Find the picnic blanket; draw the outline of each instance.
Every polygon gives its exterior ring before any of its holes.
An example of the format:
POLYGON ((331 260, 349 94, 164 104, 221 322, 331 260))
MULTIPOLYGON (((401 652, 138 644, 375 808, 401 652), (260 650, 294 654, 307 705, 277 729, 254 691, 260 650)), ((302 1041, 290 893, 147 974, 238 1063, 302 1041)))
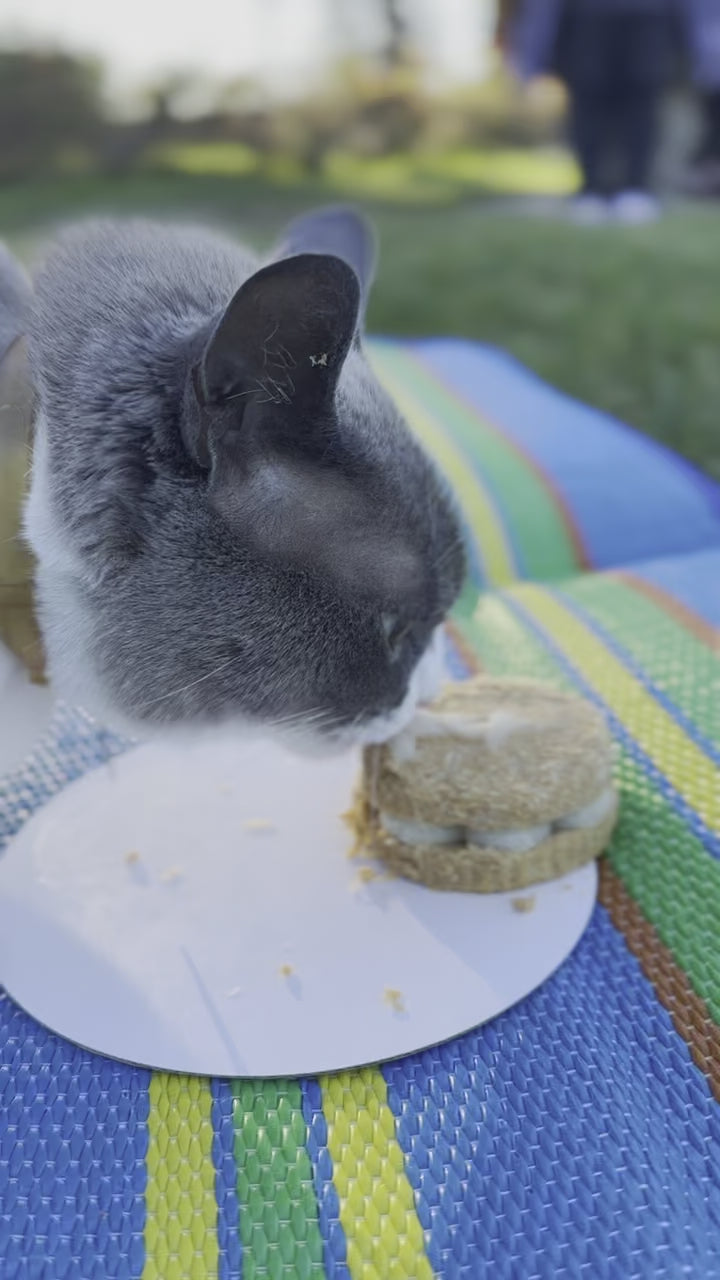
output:
MULTIPOLYGON (((684 463, 620 425, 557 395, 499 353, 465 343, 442 342, 374 345, 377 368, 457 490, 472 548, 470 581, 450 626, 451 661, 458 677, 473 670, 537 676, 586 694, 605 710, 619 746, 622 817, 602 869, 599 905, 576 951, 544 986, 493 1022, 448 1044, 382 1067, 303 1081, 212 1081, 153 1073, 101 1059, 46 1032, 6 997, 0 999, 0 1276, 5 1280, 203 1280, 207 1277, 447 1280, 623 1280, 720 1276, 720 492, 684 463)), ((55 792, 120 747, 77 711, 60 707, 50 732, 20 769, 0 783, 0 844, 55 792)))

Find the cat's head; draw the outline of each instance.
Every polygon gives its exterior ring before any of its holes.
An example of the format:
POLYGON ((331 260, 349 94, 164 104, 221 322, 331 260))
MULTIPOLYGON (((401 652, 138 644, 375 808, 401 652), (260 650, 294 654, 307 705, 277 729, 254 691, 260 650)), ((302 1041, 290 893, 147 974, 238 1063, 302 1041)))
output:
MULTIPOLYGON (((457 517, 446 488, 369 366, 362 338, 362 316, 374 258, 369 234, 355 215, 332 210, 295 223, 275 261, 250 273, 226 304, 200 322, 179 326, 170 313, 161 342, 118 339, 114 357, 98 360, 97 326, 86 347, 58 360, 51 350, 53 327, 69 304, 61 270, 54 276, 52 256, 39 281, 34 354, 41 418, 27 526, 38 557, 41 616, 53 675, 68 694, 111 718, 115 709, 133 724, 162 726, 242 719, 341 742, 382 738, 409 716, 436 660, 438 630, 460 588, 464 562, 457 517), (73 442, 62 438, 72 422, 73 442)), ((109 296, 107 319, 146 332, 151 315, 125 316, 109 296)), ((133 271, 130 229, 117 252, 133 271)), ((83 311, 82 289, 73 304, 83 311)))

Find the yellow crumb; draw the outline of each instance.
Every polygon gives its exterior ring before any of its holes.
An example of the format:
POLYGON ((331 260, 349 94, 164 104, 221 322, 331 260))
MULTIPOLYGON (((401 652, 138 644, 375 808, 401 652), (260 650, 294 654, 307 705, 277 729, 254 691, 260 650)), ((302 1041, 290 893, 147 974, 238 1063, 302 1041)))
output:
POLYGON ((403 994, 401 991, 391 988, 386 988, 384 994, 384 1000, 392 1009, 395 1013, 401 1013, 405 1011, 405 1004, 403 994))
POLYGON ((370 866, 364 866, 358 869, 356 876, 352 883, 351 887, 355 889, 373 882, 386 882, 398 879, 397 874, 389 869, 380 870, 370 866))
POLYGON ((286 963, 281 966, 279 970, 279 975, 287 979, 292 976, 294 972, 293 966, 287 963, 286 963))
POLYGON ((137 864, 140 860, 140 856, 139 852, 135 851, 131 851, 125 854, 125 862, 129 865, 137 864))
POLYGON ((536 899, 535 895, 528 895, 515 897, 511 899, 511 903, 513 910, 519 913, 528 913, 534 910, 536 903, 536 899))
POLYGON ((244 829, 250 832, 267 832, 275 830, 275 824, 271 821, 267 819, 257 818, 253 818, 244 823, 244 829))
POLYGON ((380 878, 380 873, 374 868, 370 866, 360 867, 357 873, 357 882, 361 884, 368 884, 380 878))
POLYGON ((181 879, 183 874, 180 868, 176 867, 171 867, 162 872, 160 878, 162 883, 171 883, 181 879))
POLYGON ((341 819, 350 829, 354 836, 354 841, 348 852, 348 858, 354 860, 361 856, 368 844, 373 828, 371 808, 367 798, 358 787, 353 797, 353 801, 350 809, 341 815, 341 819))

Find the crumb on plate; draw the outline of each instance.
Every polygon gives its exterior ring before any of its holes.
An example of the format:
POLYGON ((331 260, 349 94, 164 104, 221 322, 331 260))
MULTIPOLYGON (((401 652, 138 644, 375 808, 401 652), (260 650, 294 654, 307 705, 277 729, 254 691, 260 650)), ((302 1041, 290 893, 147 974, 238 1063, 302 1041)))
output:
POLYGON ((366 885, 376 880, 381 878, 381 873, 371 866, 365 866, 358 869, 356 880, 358 884, 366 885))
POLYGON ((389 1005, 394 1012, 401 1013, 405 1011, 405 1003, 403 994, 400 990, 392 988, 386 988, 384 994, 384 1002, 389 1005))
POLYGON ((162 883, 172 883, 182 878, 183 873, 179 867, 173 866, 162 872, 160 878, 162 883))
POLYGON ((245 830, 252 832, 268 832, 276 830, 275 825, 271 820, 260 818, 253 818, 246 821, 243 825, 245 830))
POLYGON ((132 865, 137 864, 140 860, 140 856, 139 852, 135 851, 131 851, 125 854, 125 861, 128 865, 132 865))
POLYGON ((285 963, 280 967, 279 972, 280 976, 287 979, 294 975, 294 971, 293 966, 287 963, 285 963))
POLYGON ((519 913, 527 913, 531 912, 535 909, 536 901, 535 895, 526 895, 511 898, 511 903, 513 910, 519 913))
POLYGON ((350 829, 354 836, 354 841, 348 852, 348 858, 352 860, 361 856, 368 844, 372 829, 372 816, 369 802, 364 794, 359 790, 355 793, 350 809, 341 814, 341 819, 350 829))

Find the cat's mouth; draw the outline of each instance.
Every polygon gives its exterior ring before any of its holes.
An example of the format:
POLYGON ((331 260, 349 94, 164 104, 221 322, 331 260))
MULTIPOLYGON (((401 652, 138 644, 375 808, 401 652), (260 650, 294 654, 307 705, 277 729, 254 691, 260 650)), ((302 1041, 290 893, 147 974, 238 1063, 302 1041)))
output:
MULTIPOLYGON (((445 657, 445 630, 441 625, 434 632, 430 643, 421 657, 411 675, 405 696, 399 705, 387 711, 356 719, 352 724, 332 728, 318 733, 317 755, 384 743, 403 731, 411 722, 419 706, 431 702, 437 694, 447 672, 445 657)), ((302 734, 303 741, 308 742, 308 750, 315 752, 306 734, 302 734)))

